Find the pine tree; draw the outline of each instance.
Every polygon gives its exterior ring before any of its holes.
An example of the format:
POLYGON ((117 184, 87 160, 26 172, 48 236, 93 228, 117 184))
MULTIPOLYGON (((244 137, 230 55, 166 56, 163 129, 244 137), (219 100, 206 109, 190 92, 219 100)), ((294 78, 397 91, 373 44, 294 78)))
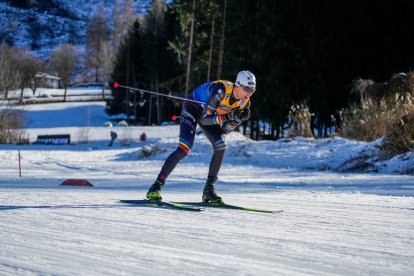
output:
MULTIPOLYGON (((144 79, 145 69, 143 66, 143 62, 142 58, 143 54, 143 43, 142 32, 139 20, 136 20, 134 24, 130 28, 125 40, 123 40, 114 60, 114 67, 111 76, 112 81, 129 86, 137 86, 139 80, 144 79)), ((108 101, 107 111, 110 115, 124 113, 129 118, 131 114, 131 96, 134 96, 127 89, 112 89, 112 95, 113 99, 108 101)))
POLYGON ((212 48, 210 45, 211 40, 212 18, 214 17, 217 24, 221 23, 221 12, 218 5, 215 0, 209 1, 205 0, 187 1, 177 0, 172 2, 171 7, 175 15, 180 27, 175 39, 170 42, 170 46, 176 53, 178 62, 182 65, 183 71, 187 78, 186 85, 183 89, 188 92, 196 86, 204 82, 209 68, 210 52, 213 56, 218 50, 218 45, 214 44, 212 48), (191 22, 194 22, 193 29, 193 37, 191 40, 192 27, 191 22), (194 15, 193 12, 193 2, 195 4, 194 15), (192 20, 194 16, 194 21, 192 20))

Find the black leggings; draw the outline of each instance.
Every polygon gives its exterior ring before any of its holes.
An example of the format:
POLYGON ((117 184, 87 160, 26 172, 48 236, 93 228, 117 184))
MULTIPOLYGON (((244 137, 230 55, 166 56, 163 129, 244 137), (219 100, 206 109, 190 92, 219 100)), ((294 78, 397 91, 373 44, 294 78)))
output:
MULTIPOLYGON (((158 176, 162 179, 166 179, 182 159, 189 154, 194 143, 196 131, 196 127, 201 117, 202 111, 201 107, 200 107, 195 104, 186 102, 182 108, 180 124, 179 144, 176 150, 168 156, 158 176)), ((198 124, 212 145, 214 150, 212 158, 210 162, 208 177, 217 177, 223 160, 226 147, 225 137, 220 126, 218 125, 205 125, 198 124)))

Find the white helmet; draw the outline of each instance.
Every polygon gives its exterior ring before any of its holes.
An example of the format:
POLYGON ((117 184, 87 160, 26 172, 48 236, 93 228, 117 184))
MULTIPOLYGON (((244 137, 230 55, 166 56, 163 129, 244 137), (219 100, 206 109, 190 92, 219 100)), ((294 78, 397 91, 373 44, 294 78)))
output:
POLYGON ((236 86, 240 86, 247 87, 251 88, 254 91, 256 87, 256 78, 254 75, 254 74, 247 70, 243 71, 240 71, 237 76, 236 83, 235 81, 236 86))

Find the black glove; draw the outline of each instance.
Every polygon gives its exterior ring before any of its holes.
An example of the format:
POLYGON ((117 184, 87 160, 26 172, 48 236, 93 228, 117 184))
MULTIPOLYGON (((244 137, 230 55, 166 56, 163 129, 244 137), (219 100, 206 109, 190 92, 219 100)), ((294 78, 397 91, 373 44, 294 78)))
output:
POLYGON ((250 110, 248 109, 244 109, 242 110, 237 110, 236 112, 237 116, 240 120, 241 121, 245 121, 249 119, 250 117, 250 110))
POLYGON ((241 120, 238 113, 234 111, 231 112, 227 114, 223 115, 223 120, 224 122, 233 121, 239 123, 241 122, 241 120))
POLYGON ((238 109, 233 111, 223 116, 223 121, 225 122, 230 121, 234 121, 238 123, 240 123, 249 119, 250 115, 250 111, 249 109, 245 109, 241 110, 238 109))

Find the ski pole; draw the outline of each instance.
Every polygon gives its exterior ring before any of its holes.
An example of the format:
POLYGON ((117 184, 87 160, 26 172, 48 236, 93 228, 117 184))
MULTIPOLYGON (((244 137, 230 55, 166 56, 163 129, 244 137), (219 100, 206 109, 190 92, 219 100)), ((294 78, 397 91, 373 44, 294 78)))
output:
POLYGON ((177 96, 172 95, 168 94, 164 94, 152 91, 145 90, 127 86, 121 85, 116 82, 113 85, 116 90, 119 87, 137 91, 152 94, 167 97, 173 99, 185 101, 202 104, 207 104, 204 102, 195 100, 177 96))

